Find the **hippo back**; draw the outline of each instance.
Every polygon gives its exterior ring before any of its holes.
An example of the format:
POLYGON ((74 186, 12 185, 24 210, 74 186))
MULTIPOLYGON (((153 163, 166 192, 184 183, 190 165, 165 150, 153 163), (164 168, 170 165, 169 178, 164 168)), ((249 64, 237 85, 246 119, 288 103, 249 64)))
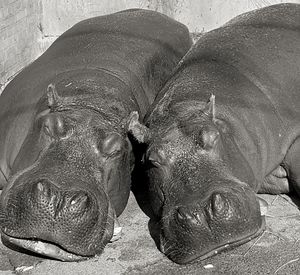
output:
POLYGON ((160 93, 152 106, 152 111, 149 111, 150 121, 159 119, 160 113, 178 102, 198 101, 205 102, 213 92, 216 98, 216 115, 230 122, 235 132, 244 135, 250 136, 248 144, 238 144, 243 152, 256 151, 255 147, 259 147, 258 152, 252 155, 248 161, 253 165, 255 171, 263 172, 257 177, 261 179, 278 165, 278 161, 274 162, 279 154, 281 160, 289 146, 298 134, 298 119, 300 115, 300 79, 299 75, 300 67, 300 5, 294 4, 282 4, 247 13, 232 20, 220 28, 203 35, 198 42, 190 50, 181 61, 174 76, 160 93), (246 133, 241 133, 241 129, 245 129, 246 133))

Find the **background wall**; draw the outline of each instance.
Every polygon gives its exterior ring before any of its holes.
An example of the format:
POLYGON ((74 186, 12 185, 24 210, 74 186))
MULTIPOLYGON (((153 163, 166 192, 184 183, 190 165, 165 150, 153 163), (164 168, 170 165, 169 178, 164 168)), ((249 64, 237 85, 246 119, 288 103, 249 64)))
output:
POLYGON ((233 17, 239 14, 247 11, 277 3, 290 2, 300 3, 300 0, 285 1, 279 0, 0 0, 0 92, 9 79, 25 66, 40 55, 61 33, 77 22, 83 19, 94 16, 106 14, 128 8, 143 8, 159 11, 172 17, 187 25, 191 32, 202 32, 210 30, 221 25, 233 17))
POLYGON ((41 36, 37 26, 42 19, 42 6, 40 0, 0 0, 0 92, 3 88, 4 84, 18 71, 38 56, 42 50, 38 42, 41 36))

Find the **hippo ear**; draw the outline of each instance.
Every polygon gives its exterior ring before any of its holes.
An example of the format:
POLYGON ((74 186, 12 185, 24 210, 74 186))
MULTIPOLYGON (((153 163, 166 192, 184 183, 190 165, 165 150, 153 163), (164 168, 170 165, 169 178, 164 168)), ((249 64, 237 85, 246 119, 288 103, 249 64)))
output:
POLYGON ((204 113, 214 121, 215 119, 215 95, 212 94, 209 100, 203 110, 204 113))
POLYGON ((150 139, 151 135, 149 128, 139 122, 139 116, 138 112, 134 111, 130 114, 127 124, 127 129, 130 134, 140 143, 145 143, 150 139))
POLYGON ((115 133, 111 133, 105 138, 102 144, 102 153, 107 156, 111 156, 118 152, 122 149, 123 139, 120 134, 115 133))
POLYGON ((48 85, 47 92, 48 104, 49 108, 53 108, 54 106, 58 105, 59 99, 60 99, 56 89, 55 85, 51 83, 51 84, 48 85))

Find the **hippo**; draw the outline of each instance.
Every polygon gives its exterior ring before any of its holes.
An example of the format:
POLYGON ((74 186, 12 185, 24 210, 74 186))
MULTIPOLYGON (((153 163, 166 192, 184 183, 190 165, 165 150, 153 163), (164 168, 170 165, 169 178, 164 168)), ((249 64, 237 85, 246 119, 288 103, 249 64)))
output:
POLYGON ((160 250, 175 263, 184 264, 212 256, 221 251, 249 241, 262 233, 265 227, 265 219, 260 210, 260 205, 257 193, 265 193, 278 194, 296 191, 300 196, 300 4, 279 4, 248 12, 239 16, 219 28, 203 34, 179 63, 171 77, 158 95, 142 123, 138 119, 138 113, 132 112, 129 124, 129 130, 136 141, 145 147, 140 165, 139 183, 144 186, 149 198, 154 222, 158 223, 157 244, 160 250))
POLYGON ((128 120, 131 112, 136 111, 142 118, 158 92, 165 83, 178 62, 189 49, 192 43, 187 27, 180 23, 160 13, 148 10, 132 9, 92 18, 79 22, 60 36, 45 53, 19 73, 8 85, 0 97, 0 185, 3 189, 0 200, 0 223, 2 238, 9 243, 63 261, 79 261, 101 253, 104 247, 112 238, 116 219, 124 210, 129 196, 131 183, 131 172, 134 166, 134 158, 132 146, 128 137, 128 120))

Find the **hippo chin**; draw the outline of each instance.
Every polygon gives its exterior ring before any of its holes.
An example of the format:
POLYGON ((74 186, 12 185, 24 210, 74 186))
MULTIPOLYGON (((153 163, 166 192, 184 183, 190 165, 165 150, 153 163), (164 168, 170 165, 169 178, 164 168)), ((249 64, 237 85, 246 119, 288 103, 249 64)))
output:
POLYGON ((300 70, 300 4, 284 4, 271 6, 241 15, 220 28, 203 35, 180 62, 175 72, 159 94, 144 121, 144 125, 139 123, 137 113, 132 113, 129 126, 132 134, 146 149, 141 166, 140 180, 145 183, 154 216, 153 221, 157 221, 158 229, 158 246, 172 260, 181 264, 190 262, 196 259, 204 259, 230 247, 246 242, 257 236, 264 230, 265 224, 256 193, 261 192, 276 194, 286 193, 293 189, 300 193, 300 70))
POLYGON ((15 77, 7 86, 0 98, 0 186, 4 188, 1 195, 0 225, 3 238, 17 245, 41 254, 66 261, 77 261, 101 253, 104 247, 112 238, 116 224, 116 217, 120 215, 126 206, 130 190, 131 174, 134 164, 134 157, 131 144, 127 135, 128 117, 132 111, 137 111, 142 118, 145 114, 146 110, 179 61, 191 45, 189 33, 185 26, 157 12, 136 9, 93 18, 80 22, 60 36, 44 54, 15 77))

